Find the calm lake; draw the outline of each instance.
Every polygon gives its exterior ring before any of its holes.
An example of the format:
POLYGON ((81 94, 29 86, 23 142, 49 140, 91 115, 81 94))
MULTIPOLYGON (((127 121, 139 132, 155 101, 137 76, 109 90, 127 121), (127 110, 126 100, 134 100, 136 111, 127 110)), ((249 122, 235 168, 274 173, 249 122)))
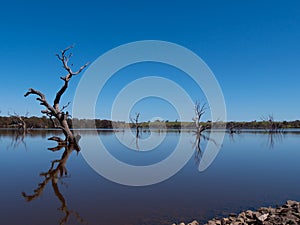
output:
MULTIPOLYGON (((226 134, 219 153, 211 165, 204 172, 199 172, 198 164, 201 157, 195 144, 196 137, 192 131, 185 131, 180 133, 173 131, 153 134, 153 138, 159 138, 165 135, 161 144, 152 151, 143 151, 143 145, 127 135, 128 131, 117 133, 137 150, 130 149, 122 144, 112 131, 100 131, 96 134, 88 131, 81 132, 82 137, 80 144, 82 150, 78 152, 63 148, 54 152, 47 148, 55 147, 56 143, 47 139, 54 135, 62 135, 57 130, 42 131, 34 130, 24 137, 18 136, 11 130, 0 130, 0 168, 1 174, 0 197, 1 201, 0 210, 0 224, 22 224, 35 225, 76 224, 107 225, 111 224, 122 225, 169 225, 183 221, 189 222, 195 219, 202 222, 216 216, 225 216, 233 212, 237 213, 243 210, 272 205, 280 205, 289 199, 300 200, 300 130, 289 130, 282 134, 270 135, 262 132, 246 131, 234 135, 226 134), (100 138, 112 155, 119 160, 135 166, 151 165, 168 157, 172 152, 180 136, 184 139, 186 145, 179 150, 184 151, 190 150, 194 151, 193 155, 187 163, 177 174, 166 180, 154 185, 138 187, 126 186, 115 183, 104 178, 94 171, 84 159, 82 152, 99 148, 95 140, 100 138), (67 171, 66 175, 60 180, 59 175, 67 171)), ((205 148, 209 140, 202 138, 200 144, 201 150, 205 148)), ((148 132, 142 133, 140 139, 147 138, 148 132)))

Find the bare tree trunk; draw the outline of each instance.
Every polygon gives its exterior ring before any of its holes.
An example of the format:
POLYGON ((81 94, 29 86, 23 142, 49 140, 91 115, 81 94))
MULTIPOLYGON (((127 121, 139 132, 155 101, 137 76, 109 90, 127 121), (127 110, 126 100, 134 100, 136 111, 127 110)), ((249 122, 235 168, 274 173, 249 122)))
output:
POLYGON ((140 137, 139 136, 139 130, 140 126, 139 119, 140 113, 136 113, 136 114, 135 118, 132 118, 130 119, 136 129, 136 138, 140 137))
POLYGON ((200 124, 202 115, 206 112, 205 111, 206 104, 201 105, 199 101, 196 101, 194 106, 195 118, 194 116, 193 120, 195 123, 196 128, 196 132, 200 134, 205 130, 209 129, 210 127, 210 125, 207 125, 203 126, 200 124))
POLYGON ((78 75, 81 71, 87 67, 88 63, 80 67, 78 71, 74 72, 72 70, 68 64, 69 60, 72 56, 72 53, 66 55, 66 53, 73 47, 71 46, 61 51, 61 53, 56 55, 58 59, 62 62, 64 68, 67 72, 67 76, 61 78, 64 82, 63 86, 59 90, 56 94, 53 105, 49 104, 44 94, 41 92, 31 88, 28 91, 24 96, 26 97, 31 94, 39 96, 37 98, 41 105, 42 105, 47 109, 40 111, 49 117, 53 121, 53 126, 62 130, 65 136, 65 144, 77 144, 77 139, 72 132, 69 127, 67 120, 70 116, 67 110, 65 113, 64 110, 70 103, 70 102, 66 105, 60 108, 60 100, 63 94, 64 94, 68 87, 69 82, 73 76, 78 75))

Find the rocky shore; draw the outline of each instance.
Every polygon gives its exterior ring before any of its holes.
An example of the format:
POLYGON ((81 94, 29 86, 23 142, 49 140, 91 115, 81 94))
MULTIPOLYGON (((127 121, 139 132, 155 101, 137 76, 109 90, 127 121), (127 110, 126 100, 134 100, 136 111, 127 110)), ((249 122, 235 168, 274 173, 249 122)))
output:
MULTIPOLYGON (((300 224, 300 202, 288 200, 285 204, 281 206, 276 208, 268 207, 264 207, 260 208, 256 211, 249 210, 242 212, 238 214, 231 214, 226 218, 218 219, 216 218, 208 221, 205 225, 264 225, 283 225, 287 224, 291 225, 296 224, 294 225, 300 224)), ((200 225, 196 220, 186 224, 188 225, 200 225)), ((179 225, 187 225, 184 223, 180 223, 179 225)), ((172 225, 177 225, 175 223, 172 225)))

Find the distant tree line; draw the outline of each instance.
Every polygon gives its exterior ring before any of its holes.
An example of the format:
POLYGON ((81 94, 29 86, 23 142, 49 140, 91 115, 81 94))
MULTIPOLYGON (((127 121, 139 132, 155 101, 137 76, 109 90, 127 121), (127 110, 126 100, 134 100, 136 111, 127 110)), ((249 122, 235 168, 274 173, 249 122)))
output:
POLYGON ((271 120, 258 121, 254 120, 256 121, 244 122, 238 122, 230 121, 232 122, 227 122, 227 128, 233 127, 234 126, 241 129, 269 129, 270 123, 274 126, 279 129, 296 128, 300 128, 300 120, 290 121, 269 121, 271 120))
MULTIPOLYGON (((89 119, 74 119, 74 122, 76 122, 76 128, 95 128, 96 125, 96 128, 112 128, 112 121, 108 120, 104 120, 96 119, 95 120, 89 119)), ((45 116, 41 117, 37 117, 33 116, 34 117, 22 117, 23 119, 26 123, 28 128, 34 128, 49 129, 54 128, 53 123, 49 118, 45 116)), ((11 117, 0 116, 0 128, 17 128, 15 124, 14 119, 15 118, 11 117)), ((72 119, 68 119, 67 121, 68 123, 70 128, 73 128, 72 123, 72 119)))
MULTIPOLYGON (((72 119, 68 119, 69 128, 73 128, 72 122, 76 124, 76 128, 106 128, 110 129, 114 127, 115 128, 124 128, 129 126, 131 127, 135 127, 135 123, 115 122, 108 120, 94 119, 72 119)), ((171 121, 165 120, 167 121, 140 122, 140 128, 144 129, 153 128, 162 128, 161 124, 164 123, 164 126, 169 129, 195 128, 195 122, 189 122, 171 121)), ((33 117, 22 117, 26 124, 28 128, 34 128, 49 129, 54 128, 53 123, 49 118, 45 116, 41 117, 31 116, 33 117)), ((230 130, 233 126, 236 129, 265 129, 271 124, 267 120, 265 121, 235 122, 233 121, 226 123, 226 127, 230 130)), ((275 126, 282 129, 293 128, 300 128, 300 120, 293 121, 275 121, 273 122, 275 126)), ((0 116, 0 128, 17 128, 14 121, 15 118, 12 116, 0 116)), ((212 121, 208 121, 206 122, 201 122, 201 126, 208 126, 212 121)), ((216 122, 217 124, 222 122, 216 122)))

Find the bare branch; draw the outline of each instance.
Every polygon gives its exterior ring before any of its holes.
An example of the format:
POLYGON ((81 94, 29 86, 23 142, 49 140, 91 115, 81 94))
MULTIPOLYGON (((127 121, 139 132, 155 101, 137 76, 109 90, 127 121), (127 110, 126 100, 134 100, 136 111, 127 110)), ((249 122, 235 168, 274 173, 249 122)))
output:
POLYGON ((75 75, 76 75, 82 72, 82 70, 86 68, 90 63, 88 61, 86 64, 79 68, 80 69, 72 74, 75 75))
POLYGON ((70 104, 72 102, 68 102, 65 106, 62 107, 61 111, 62 111, 67 108, 70 104))
POLYGON ((61 77, 61 78, 64 82, 64 84, 61 88, 57 93, 55 98, 53 107, 58 111, 60 110, 59 108, 59 104, 61 97, 64 93, 68 87, 68 84, 73 75, 77 75, 82 72, 82 70, 86 68, 89 64, 89 63, 84 64, 86 65, 81 66, 79 70, 75 72, 74 73, 68 64, 68 63, 73 54, 71 52, 67 57, 66 55, 67 51, 74 47, 73 46, 69 46, 69 47, 61 51, 61 55, 59 55, 57 54, 58 59, 62 62, 63 66, 63 67, 68 73, 65 77, 61 77))
POLYGON ((61 55, 57 54, 56 55, 61 62, 62 60, 63 66, 63 68, 68 71, 69 74, 72 74, 72 70, 71 69, 68 65, 68 62, 70 58, 72 55, 73 54, 69 54, 69 56, 67 56, 65 55, 67 51, 71 49, 72 48, 74 47, 72 46, 70 46, 65 49, 61 51, 61 55))
POLYGON ((41 102, 40 104, 45 106, 53 115, 56 114, 56 110, 47 102, 45 95, 41 92, 31 88, 28 90, 29 91, 25 93, 24 97, 26 97, 32 94, 35 95, 39 96, 40 97, 35 99, 41 102))

